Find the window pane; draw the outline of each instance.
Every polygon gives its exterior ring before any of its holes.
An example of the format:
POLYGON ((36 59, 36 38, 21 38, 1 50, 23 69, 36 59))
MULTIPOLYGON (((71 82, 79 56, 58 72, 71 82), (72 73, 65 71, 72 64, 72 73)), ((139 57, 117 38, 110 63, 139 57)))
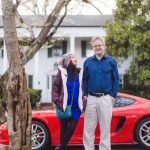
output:
POLYGON ((60 56, 62 55, 62 49, 61 45, 57 45, 53 47, 52 50, 52 56, 57 56, 55 57, 60 56))
POLYGON ((52 57, 52 47, 48 48, 48 58, 51 57, 52 57))
POLYGON ((33 88, 33 75, 28 75, 28 86, 29 88, 33 88))

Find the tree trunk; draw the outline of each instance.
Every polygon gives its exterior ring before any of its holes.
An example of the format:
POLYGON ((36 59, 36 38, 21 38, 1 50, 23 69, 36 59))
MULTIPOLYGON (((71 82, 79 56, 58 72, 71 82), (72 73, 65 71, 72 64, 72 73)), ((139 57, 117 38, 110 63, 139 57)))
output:
POLYGON ((0 125, 6 121, 7 120, 5 114, 5 110, 2 103, 2 100, 0 98, 0 125))
POLYGON ((16 31, 15 18, 15 8, 13 2, 13 0, 1 0, 2 6, 3 17, 4 31, 4 36, 9 63, 8 77, 7 86, 7 96, 8 102, 7 100, 8 118, 8 131, 10 144, 9 147, 10 150, 31 150, 31 107, 30 103, 29 94, 27 90, 27 84, 25 72, 22 64, 21 55, 19 48, 18 40, 16 31))
POLYGON ((5 114, 6 110, 6 99, 7 95, 6 90, 6 82, 8 78, 8 74, 6 71, 4 75, 0 77, 0 124, 4 123, 7 119, 6 118, 5 114), (5 108, 4 106, 5 104, 5 108))

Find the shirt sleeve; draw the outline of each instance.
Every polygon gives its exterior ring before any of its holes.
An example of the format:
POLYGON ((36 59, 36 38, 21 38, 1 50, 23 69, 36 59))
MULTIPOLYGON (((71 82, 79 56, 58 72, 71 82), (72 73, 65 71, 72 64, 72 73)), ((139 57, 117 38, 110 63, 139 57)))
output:
POLYGON ((85 60, 83 67, 83 94, 84 96, 88 96, 88 73, 87 60, 85 60))
POLYGON ((112 87, 113 87, 111 92, 111 96, 115 98, 116 98, 119 86, 119 75, 118 71, 117 62, 114 60, 113 59, 112 65, 113 67, 112 72, 113 80, 112 85, 113 83, 112 87))

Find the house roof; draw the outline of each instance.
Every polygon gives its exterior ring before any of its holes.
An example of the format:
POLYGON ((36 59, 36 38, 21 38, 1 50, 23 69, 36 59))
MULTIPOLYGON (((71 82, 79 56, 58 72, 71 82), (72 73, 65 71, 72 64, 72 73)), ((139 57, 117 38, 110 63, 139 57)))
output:
MULTIPOLYGON (((113 19, 113 16, 111 15, 69 15, 65 17, 61 25, 59 26, 62 27, 98 27, 104 25, 104 24, 106 20, 110 20, 112 23, 113 19)), ((22 15, 23 21, 32 26, 41 27, 42 27, 45 20, 46 20, 47 16, 28 15, 24 15, 23 17, 22 15)), ((1 29, 3 27, 3 23, 2 16, 0 16, 0 25, 1 29)), ((16 25, 18 27, 20 27, 20 25, 18 21, 16 25)))

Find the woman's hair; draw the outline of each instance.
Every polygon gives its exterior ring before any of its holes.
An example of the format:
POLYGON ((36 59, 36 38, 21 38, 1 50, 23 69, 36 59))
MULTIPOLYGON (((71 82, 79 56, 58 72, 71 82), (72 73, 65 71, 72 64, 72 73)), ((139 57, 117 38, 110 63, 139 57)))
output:
POLYGON ((68 68, 68 66, 71 61, 73 54, 71 53, 67 53, 63 55, 62 58, 57 61, 57 64, 60 65, 65 68, 68 68))
POLYGON ((70 80, 74 80, 76 77, 76 75, 78 75, 80 71, 80 69, 75 67, 77 66, 73 64, 71 60, 68 66, 67 71, 69 75, 70 80))

